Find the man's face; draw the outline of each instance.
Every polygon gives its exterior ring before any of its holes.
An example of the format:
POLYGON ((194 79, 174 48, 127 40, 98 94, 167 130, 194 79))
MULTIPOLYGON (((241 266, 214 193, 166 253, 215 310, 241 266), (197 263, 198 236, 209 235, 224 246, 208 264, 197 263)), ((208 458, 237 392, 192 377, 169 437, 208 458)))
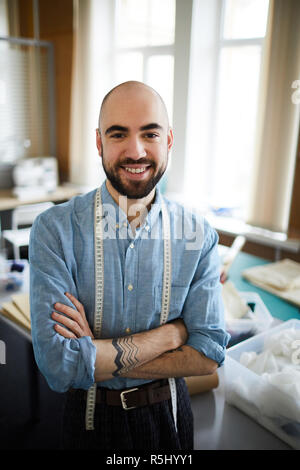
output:
POLYGON ((156 185, 163 175, 167 167, 168 157, 173 141, 172 131, 168 128, 168 120, 163 106, 158 97, 148 90, 141 89, 133 90, 117 90, 110 96, 105 104, 101 120, 101 136, 97 132, 97 145, 99 153, 102 157, 103 167, 107 177, 116 191, 132 199, 138 199, 146 197, 156 185))

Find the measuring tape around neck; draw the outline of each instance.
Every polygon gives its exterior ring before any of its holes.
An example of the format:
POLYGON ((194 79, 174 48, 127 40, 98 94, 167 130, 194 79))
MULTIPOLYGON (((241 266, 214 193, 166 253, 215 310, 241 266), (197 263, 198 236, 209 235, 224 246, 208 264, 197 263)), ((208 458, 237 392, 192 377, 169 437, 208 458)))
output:
MULTIPOLYGON (((99 339, 101 334, 102 321, 103 315, 104 279, 103 226, 101 222, 103 218, 103 210, 101 194, 101 188, 98 188, 95 195, 94 224, 95 260, 95 304, 94 327, 94 333, 95 339, 99 339)), ((171 254, 170 217, 163 199, 162 201, 162 214, 163 228, 164 250, 164 266, 163 279, 162 302, 162 307, 160 321, 161 326, 168 320, 171 291, 171 254)), ((86 411, 85 422, 86 426, 86 430, 94 430, 94 415, 96 399, 97 384, 95 382, 87 392, 86 411)), ((177 432, 177 396, 175 378, 169 378, 174 423, 177 432)))

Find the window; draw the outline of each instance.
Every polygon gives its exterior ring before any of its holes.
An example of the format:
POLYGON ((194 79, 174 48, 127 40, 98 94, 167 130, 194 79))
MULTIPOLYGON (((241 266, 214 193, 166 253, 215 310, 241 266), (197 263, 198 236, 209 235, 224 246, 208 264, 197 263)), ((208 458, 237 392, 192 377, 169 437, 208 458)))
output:
POLYGON ((233 208, 241 210, 241 216, 245 216, 244 211, 248 203, 249 192, 247 186, 252 170, 255 138, 261 55, 266 28, 268 8, 268 0, 225 0, 224 5, 224 15, 219 46, 218 78, 215 129, 215 144, 211 166, 211 174, 212 180, 210 198, 212 206, 233 208))
POLYGON ((192 47, 199 49, 193 60, 201 62, 192 80, 203 80, 203 88, 194 95, 191 89, 190 102, 197 97, 197 104, 191 104, 190 121, 195 136, 198 124, 200 134, 198 140, 190 134, 193 144, 189 146, 185 182, 186 191, 190 193, 190 199, 202 204, 202 207, 225 210, 229 214, 244 218, 250 192, 250 178, 254 162, 256 124, 262 51, 266 30, 268 14, 269 0, 224 0, 213 4, 218 6, 210 14, 211 23, 205 26, 211 35, 211 42, 204 45, 194 43, 204 41, 199 36, 200 21, 204 22, 203 5, 206 4, 206 15, 209 2, 200 0, 202 10, 194 13, 199 17, 193 19, 194 33, 192 47), (207 140, 206 147, 201 140, 207 140))
POLYGON ((0 0, 0 164, 12 166, 21 158, 37 156, 55 155, 55 121, 54 98, 54 66, 53 45, 49 42, 13 37, 9 18, 14 18, 14 23, 18 24, 18 18, 14 9, 16 5, 12 2, 0 0))
POLYGON ((157 90, 165 101, 168 110, 170 121, 172 121, 173 109, 173 91, 174 57, 175 17, 175 0, 116 0, 115 26, 114 83, 117 84, 129 80, 143 81, 157 90))
POLYGON ((36 156, 55 155, 55 127, 54 108, 53 63, 52 44, 40 41, 38 45, 29 39, 8 38, 0 40, 0 162, 13 164, 20 158, 36 156))

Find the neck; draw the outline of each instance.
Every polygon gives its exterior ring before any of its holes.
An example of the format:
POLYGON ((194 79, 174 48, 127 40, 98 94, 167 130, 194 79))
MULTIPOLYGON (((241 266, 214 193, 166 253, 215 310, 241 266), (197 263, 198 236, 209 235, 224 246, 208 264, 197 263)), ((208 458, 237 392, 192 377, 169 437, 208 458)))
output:
POLYGON ((111 184, 109 180, 106 180, 106 187, 108 191, 114 200, 119 206, 126 214, 130 224, 134 219, 137 219, 137 223, 136 226, 138 226, 141 221, 146 215, 149 211, 151 207, 151 203, 153 202, 155 195, 155 187, 145 198, 130 199, 127 197, 120 194, 111 184))

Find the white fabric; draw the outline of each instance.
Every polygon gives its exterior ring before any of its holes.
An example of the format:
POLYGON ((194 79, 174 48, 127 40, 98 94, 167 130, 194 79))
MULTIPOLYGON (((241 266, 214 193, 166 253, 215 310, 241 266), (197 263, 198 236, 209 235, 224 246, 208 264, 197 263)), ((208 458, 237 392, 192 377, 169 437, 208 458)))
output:
POLYGON ((300 288, 300 263, 298 263, 289 259, 284 259, 284 260, 277 262, 255 267, 250 268, 243 272, 249 279, 253 279, 257 281, 268 285, 276 289, 283 290, 288 290, 293 289, 300 288))
POLYGON ((300 264, 294 261, 287 259, 274 263, 270 263, 265 265, 252 267, 247 269, 242 272, 243 277, 252 283, 284 299, 297 305, 300 305, 300 264))
POLYGON ((260 354, 253 351, 242 353, 240 357, 240 363, 264 379, 258 383, 255 391, 246 389, 245 384, 235 383, 235 392, 255 404, 260 410, 264 414, 275 417, 281 416, 300 422, 300 361, 297 356, 300 358, 300 341, 300 330, 291 328, 270 336, 266 339, 263 350, 260 354), (277 387, 275 389, 269 385, 277 387))
POLYGON ((245 367, 242 367, 229 357, 228 367, 232 365, 232 371, 226 373, 233 378, 227 383, 226 400, 254 419, 292 447, 300 450, 300 328, 288 328, 272 334, 265 339, 262 351, 258 353, 259 348, 254 346, 256 351, 244 351, 240 357, 240 363, 245 367))
POLYGON ((245 316, 249 312, 249 308, 245 301, 241 296, 231 281, 228 281, 223 284, 222 289, 222 296, 224 304, 225 310, 225 315, 226 321, 231 321, 235 319, 239 319, 245 316))
POLYGON ((270 383, 264 381, 259 383, 254 387, 250 389, 240 377, 234 382, 234 386, 228 394, 229 401, 252 416, 261 418, 264 416, 275 420, 275 422, 281 422, 285 423, 289 421, 293 422, 300 423, 300 402, 294 399, 287 394, 283 395, 280 391, 270 383))

